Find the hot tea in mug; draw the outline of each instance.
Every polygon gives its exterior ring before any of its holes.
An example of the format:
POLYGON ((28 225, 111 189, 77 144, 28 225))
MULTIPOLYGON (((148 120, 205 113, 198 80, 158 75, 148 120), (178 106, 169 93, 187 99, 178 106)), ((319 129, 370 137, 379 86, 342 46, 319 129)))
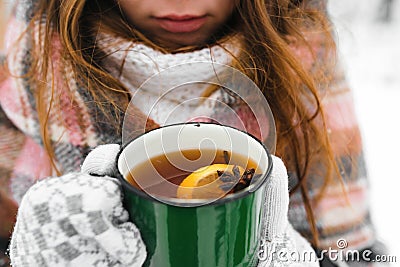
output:
POLYGON ((238 192, 249 186, 253 178, 258 179, 261 175, 261 171, 257 169, 257 165, 253 159, 238 153, 233 153, 227 150, 199 149, 187 149, 189 150, 177 151, 153 157, 131 169, 126 177, 127 181, 139 189, 143 189, 147 193, 161 197, 189 199, 207 199, 234 193, 238 192), (164 186, 167 184, 177 186, 164 186))
POLYGON ((263 224, 263 206, 265 195, 265 185, 272 168, 271 156, 262 142, 247 133, 228 126, 209 123, 187 123, 166 126, 148 132, 128 142, 121 151, 116 162, 124 195, 124 205, 130 215, 130 219, 139 229, 147 251, 146 267, 223 266, 245 267, 257 264, 257 256, 263 224))

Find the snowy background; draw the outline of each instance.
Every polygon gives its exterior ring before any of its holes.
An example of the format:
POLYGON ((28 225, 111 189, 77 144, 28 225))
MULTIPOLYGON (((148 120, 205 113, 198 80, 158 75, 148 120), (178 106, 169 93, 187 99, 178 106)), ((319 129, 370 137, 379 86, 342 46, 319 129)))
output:
POLYGON ((380 5, 383 0, 331 0, 329 6, 332 19, 336 26, 340 55, 346 70, 348 80, 354 92, 356 108, 363 135, 371 186, 371 196, 372 214, 379 236, 388 246, 391 254, 397 256, 397 261, 400 262, 400 223, 400 170, 400 139, 400 85, 400 1, 393 0, 392 20, 387 22, 380 20, 380 5))

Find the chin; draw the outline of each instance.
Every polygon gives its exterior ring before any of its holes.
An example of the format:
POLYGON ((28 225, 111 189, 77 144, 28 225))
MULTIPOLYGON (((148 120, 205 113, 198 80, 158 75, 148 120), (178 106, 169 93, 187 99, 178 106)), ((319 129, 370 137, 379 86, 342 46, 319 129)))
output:
POLYGON ((173 49, 175 50, 183 48, 192 47, 202 47, 208 44, 208 38, 204 36, 198 36, 194 35, 180 36, 172 36, 164 38, 159 40, 160 45, 169 49, 173 49))

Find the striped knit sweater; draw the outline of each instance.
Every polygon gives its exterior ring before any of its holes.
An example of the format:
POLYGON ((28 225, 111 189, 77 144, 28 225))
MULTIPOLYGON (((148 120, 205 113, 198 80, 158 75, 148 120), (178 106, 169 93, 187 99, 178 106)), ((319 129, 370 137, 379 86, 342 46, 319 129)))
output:
MULTIPOLYGON (((362 143, 353 105, 352 95, 345 81, 343 73, 336 67, 330 70, 334 78, 329 84, 321 85, 321 90, 324 94, 323 101, 330 138, 336 157, 342 164, 343 177, 347 177, 344 188, 340 182, 332 183, 314 209, 321 240, 321 248, 336 247, 337 240, 345 239, 353 250, 373 247, 376 240, 369 213, 367 172, 363 157, 362 143), (343 196, 345 188, 347 198, 343 196)), ((1 194, 0 203, 1 209, 6 210, 5 204, 9 198, 17 204, 26 190, 36 181, 52 174, 48 157, 42 146, 36 109, 36 102, 30 85, 25 79, 8 77, 0 84, 0 190, 1 194)), ((55 82, 60 90, 60 96, 63 114, 56 118, 50 118, 52 139, 58 141, 55 146, 55 153, 57 164, 64 173, 79 170, 83 160, 91 149, 101 144, 121 142, 120 137, 93 103, 93 97, 71 77, 66 81, 59 77, 55 82)), ((311 238, 311 231, 307 222, 304 204, 300 193, 296 192, 291 197, 289 218, 295 229, 307 238, 311 238)), ((26 27, 32 10, 32 1, 21 1, 15 11, 14 18, 10 23, 8 44, 26 27)), ((18 74, 24 74, 29 66, 30 38, 24 38, 16 54, 9 59, 10 68, 18 74)), ((294 52, 311 72, 322 62, 316 62, 306 48, 294 47, 294 52)), ((320 186, 321 179, 317 171, 310 174, 310 192, 312 197, 320 186)), ((320 49, 317 36, 309 36, 315 39, 310 42, 316 50, 320 49)), ((53 56, 54 65, 59 69, 59 56, 56 52, 53 56)), ((0 224, 11 220, 1 213, 0 224)), ((296 180, 293 174, 290 181, 294 185, 296 180)), ((313 169, 318 169, 318 163, 314 164, 313 169)), ((10 226, 0 225, 4 229, 10 226)), ((60 45, 55 41, 54 46, 60 45)), ((61 70, 68 73, 68 69, 61 70)))

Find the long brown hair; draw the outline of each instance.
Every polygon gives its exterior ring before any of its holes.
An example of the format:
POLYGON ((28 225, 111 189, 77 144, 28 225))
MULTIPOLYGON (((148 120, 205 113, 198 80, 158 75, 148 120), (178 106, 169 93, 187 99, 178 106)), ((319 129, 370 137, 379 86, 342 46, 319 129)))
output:
MULTIPOLYGON (((306 47, 313 54, 312 44, 308 43, 307 34, 317 34, 327 58, 334 54, 334 44, 329 23, 324 12, 302 0, 236 0, 236 7, 230 24, 224 29, 225 33, 240 32, 243 37, 242 51, 237 57, 233 65, 251 78, 261 89, 268 101, 274 115, 277 128, 277 155, 282 158, 298 179, 298 183, 292 191, 300 190, 304 201, 311 229, 314 236, 311 242, 318 245, 318 233, 312 208, 314 199, 309 199, 307 178, 310 171, 312 162, 317 162, 324 169, 322 189, 328 185, 338 170, 330 145, 324 119, 320 93, 317 88, 318 84, 329 83, 330 78, 325 75, 326 71, 321 65, 317 72, 308 70, 292 50, 295 46, 306 47)), ((91 93, 99 109, 112 121, 117 121, 115 127, 119 127, 120 117, 129 101, 129 93, 119 80, 111 76, 102 66, 101 60, 104 55, 96 45, 96 38, 99 29, 108 30, 125 39, 142 42, 166 52, 178 52, 164 49, 144 36, 127 22, 115 1, 43 0, 38 3, 30 27, 39 33, 36 47, 33 48, 31 69, 26 76, 32 80, 37 103, 37 110, 41 128, 41 133, 44 145, 54 163, 54 153, 48 131, 48 120, 55 108, 54 91, 49 92, 47 84, 38 81, 46 81, 55 71, 51 60, 53 37, 56 32, 61 44, 62 59, 70 65, 74 76, 91 93), (46 23, 35 23, 40 20, 46 23)), ((214 38, 210 43, 218 45, 218 38, 214 38)))

